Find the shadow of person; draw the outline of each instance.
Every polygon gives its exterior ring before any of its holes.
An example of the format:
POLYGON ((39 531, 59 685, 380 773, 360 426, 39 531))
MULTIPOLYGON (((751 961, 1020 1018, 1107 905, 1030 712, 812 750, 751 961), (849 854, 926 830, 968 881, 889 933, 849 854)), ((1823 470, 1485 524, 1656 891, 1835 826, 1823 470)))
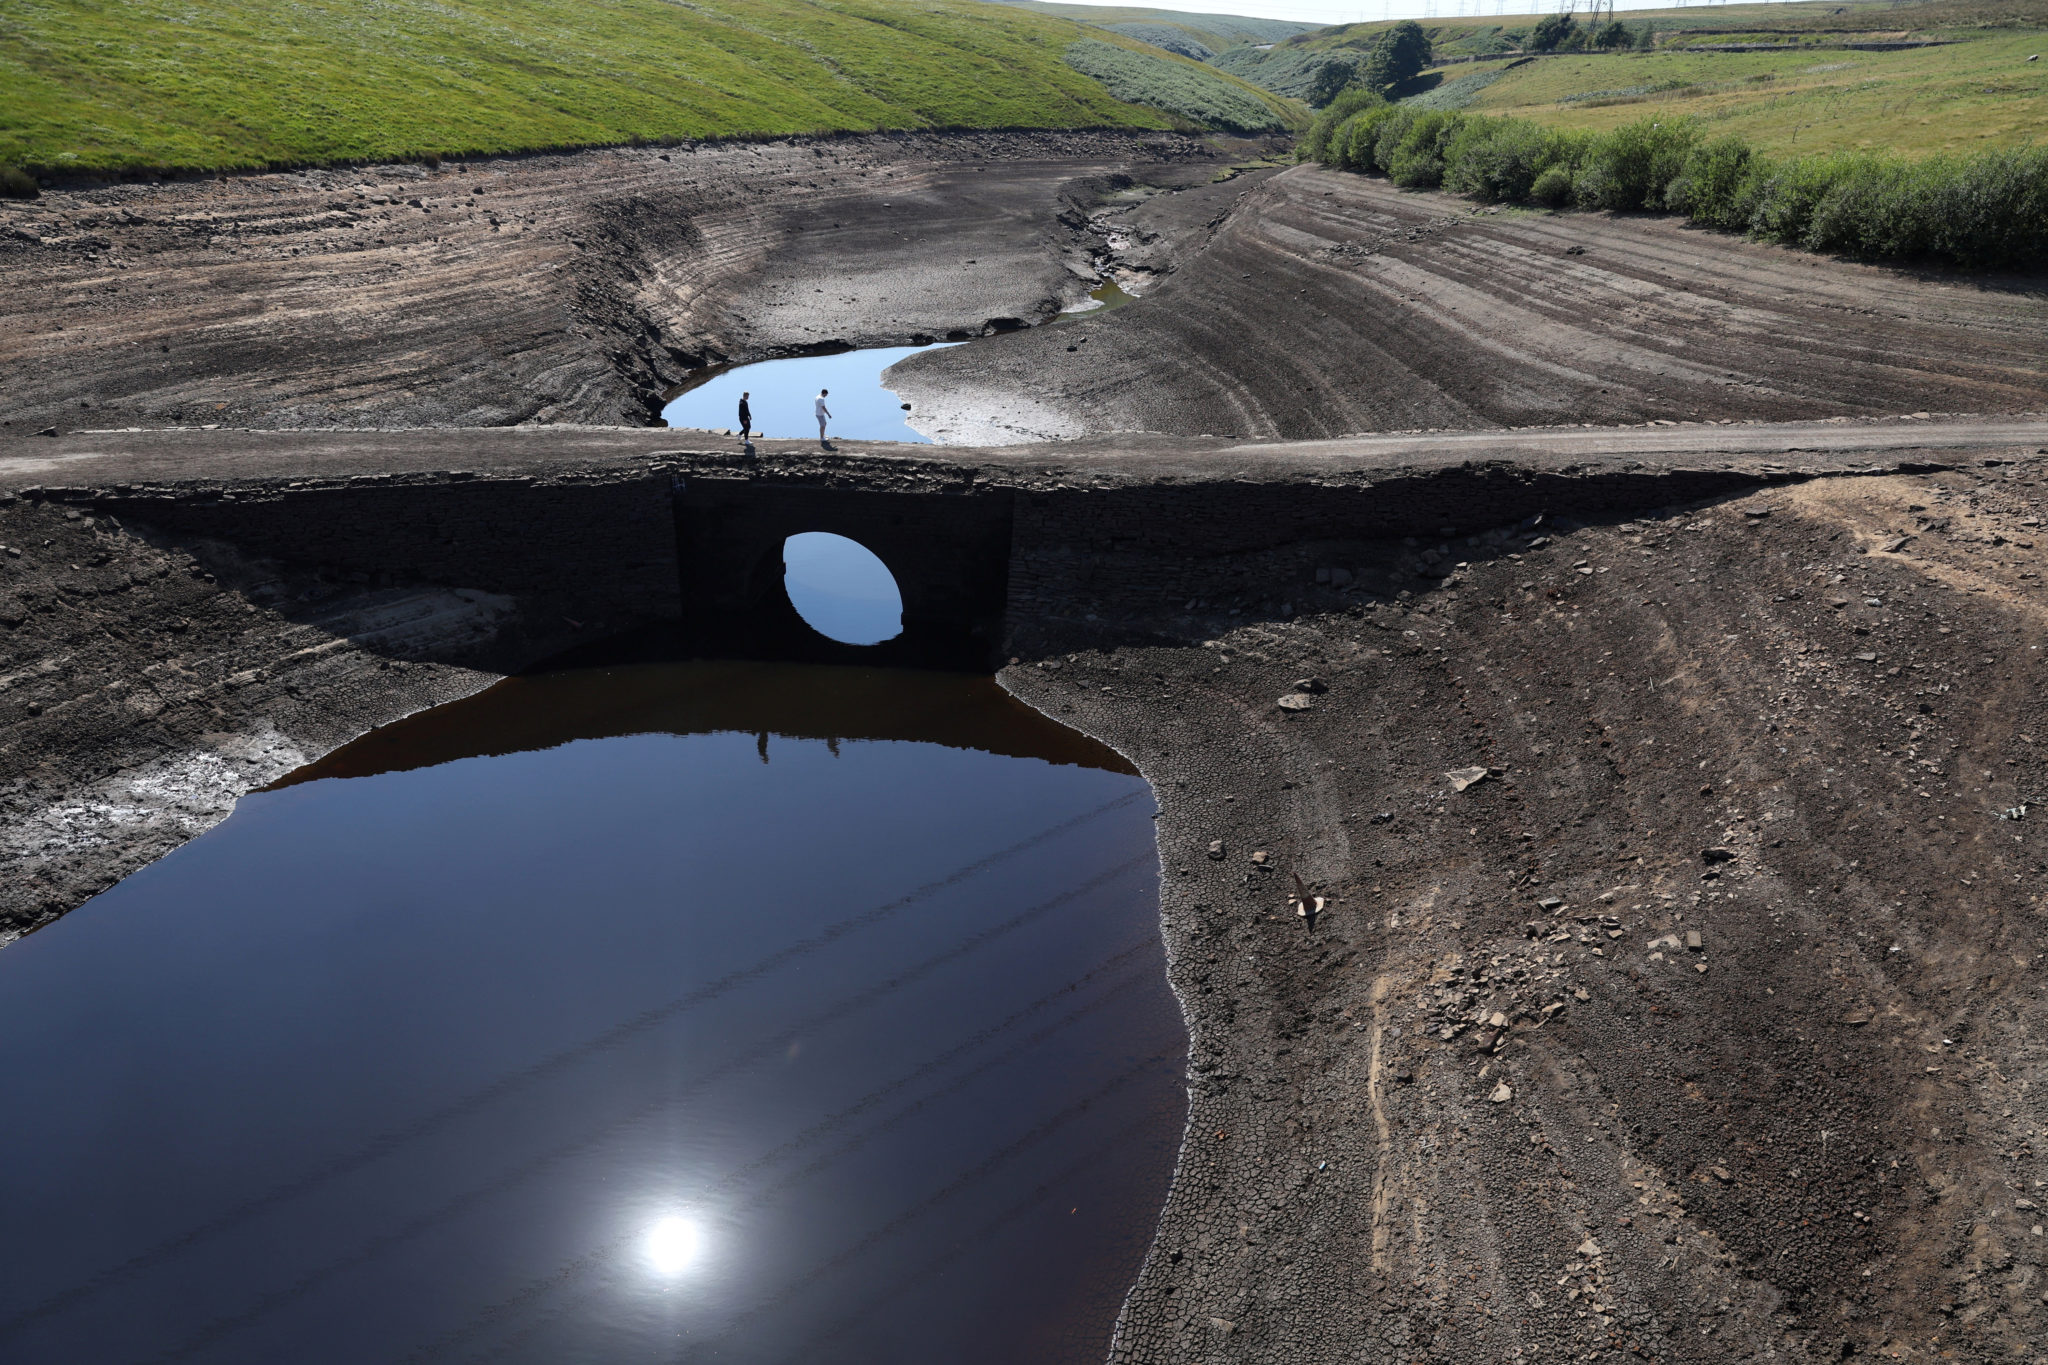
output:
POLYGON ((1304 919, 1307 932, 1313 933, 1317 917, 1325 905, 1325 897, 1311 894, 1299 875, 1291 873, 1294 889, 1288 900, 1294 905, 1297 915, 1304 919))
POLYGON ((825 439, 821 439, 820 443, 821 449, 830 452, 836 452, 837 447, 829 440, 825 439))

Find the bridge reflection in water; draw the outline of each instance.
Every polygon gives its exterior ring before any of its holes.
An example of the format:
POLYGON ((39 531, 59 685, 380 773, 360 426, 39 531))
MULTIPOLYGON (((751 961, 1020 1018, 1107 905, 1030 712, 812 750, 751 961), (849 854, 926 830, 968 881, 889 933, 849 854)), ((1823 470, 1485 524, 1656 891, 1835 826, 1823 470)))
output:
POLYGON ((1163 976, 1149 790, 1115 755, 1009 700, 986 678, 730 662, 569 670, 520 679, 380 731, 244 804, 221 826, 0 955, 0 1194, 10 1218, 0 1277, 0 1355, 13 1363, 151 1359, 861 1362, 1099 1360, 1163 1198, 1184 1117, 1182 1028, 1163 976))

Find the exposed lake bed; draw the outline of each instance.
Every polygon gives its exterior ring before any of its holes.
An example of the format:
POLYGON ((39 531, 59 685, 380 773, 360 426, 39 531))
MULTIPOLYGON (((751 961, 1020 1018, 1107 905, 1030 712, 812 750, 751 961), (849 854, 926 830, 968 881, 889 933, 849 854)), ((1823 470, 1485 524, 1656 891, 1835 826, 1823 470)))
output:
MULTIPOLYGON (((1632 1358, 2021 1357, 2041 1338, 2041 1254, 2019 1192, 2039 1179, 2034 970, 2039 684, 2040 427, 1942 413, 2040 410, 2039 289, 1833 262, 1633 215, 1503 213, 1304 166, 1212 187, 1217 167, 1107 145, 996 170, 997 139, 915 137, 661 152, 651 148, 455 168, 378 168, 434 208, 375 207, 392 250, 333 251, 320 175, 51 192, 9 243, 21 323, 4 416, 67 433, 4 442, 0 582, 1 848, 9 932, 45 923, 308 754, 643 617, 680 614, 709 583, 765 583, 771 552, 677 561, 721 525, 672 515, 688 499, 781 500, 790 533, 831 524, 922 566, 905 588, 947 580, 953 527, 991 527, 1004 685, 1133 757, 1157 792, 1168 970, 1189 1016, 1191 1122, 1173 1196, 1116 1331, 1121 1361, 1632 1358), (1057 317, 1103 270, 1095 214, 1122 176, 1178 180, 1133 208, 1118 267, 1157 266, 1144 306, 1025 328, 900 363, 887 380, 940 437, 1010 442, 1124 429, 1240 433, 974 448, 734 441, 646 428, 669 386, 711 364, 1057 317), (267 225, 296 203, 314 226, 177 236, 142 217, 201 194, 267 225), (360 426, 350 431, 75 433, 86 422, 360 426), (435 197, 491 174, 504 231, 435 197), (1294 871, 1332 903, 1310 932, 1284 899, 1294 871), (1463 430, 1282 443, 1385 426, 1463 430), (304 306, 235 313, 273 290, 304 306), (523 426, 390 431, 456 419, 523 426)), ((620 1257, 685 1273, 719 1243, 695 1212, 654 1208, 618 1230, 620 1257)))

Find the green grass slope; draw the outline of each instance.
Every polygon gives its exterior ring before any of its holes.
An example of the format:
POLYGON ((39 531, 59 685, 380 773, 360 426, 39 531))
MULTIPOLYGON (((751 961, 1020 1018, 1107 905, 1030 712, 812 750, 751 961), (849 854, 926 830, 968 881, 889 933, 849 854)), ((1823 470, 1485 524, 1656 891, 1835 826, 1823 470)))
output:
POLYGON ((0 7, 0 162, 41 169, 232 168, 745 135, 930 128, 1174 127, 1161 109, 1120 99, 1065 60, 1071 45, 1102 30, 1021 7, 961 0, 366 0, 9 0, 0 7))
MULTIPOLYGON (((1605 130, 1645 118, 1695 118, 1712 134, 1735 133, 1759 150, 1776 154, 1836 150, 1891 151, 1915 155, 2048 143, 2048 35, 1998 31, 1950 45, 1892 52, 1690 53, 1679 51, 1541 59, 1502 73, 1463 106, 1478 112, 1509 114, 1561 128, 1605 130)), ((1472 68, 1453 66, 1444 73, 1454 81, 1472 68)))
POLYGON ((1150 106, 1188 123, 1240 133, 1282 132, 1307 122, 1297 107, 1267 91, 1189 58, 1087 37, 1068 46, 1065 59, 1078 70, 1101 80, 1118 98, 1150 106))
POLYGON ((1052 0, 997 0, 1002 3, 1043 14, 1065 18, 1115 31, 1177 52, 1181 49, 1158 40, 1175 32, 1211 52, 1221 52, 1237 45, 1276 43, 1301 34, 1317 31, 1316 25, 1294 21, 1234 15, 1187 12, 1134 7, 1056 3, 1052 0))
MULTIPOLYGON (((1621 12, 1626 25, 1651 28, 1656 46, 1650 52, 1562 53, 1517 60, 1535 14, 1427 23, 1438 57, 1469 55, 1492 59, 1444 63, 1403 87, 1404 105, 1424 110, 1462 110, 1515 116, 1560 129, 1606 131, 1644 118, 1696 120, 1710 135, 1733 134, 1769 155, 1835 151, 1953 154, 2048 143, 2048 0, 1934 0, 1920 4, 1834 3, 1756 4, 1621 12), (1847 44, 1903 41, 1939 44, 1895 51, 1862 50, 1847 44), (1783 51, 1699 51, 1700 45, 1783 45, 1783 51)), ((1367 49, 1385 23, 1332 27, 1289 39, 1265 54, 1242 48, 1217 59, 1218 65, 1264 87, 1302 96, 1329 54, 1367 49)))

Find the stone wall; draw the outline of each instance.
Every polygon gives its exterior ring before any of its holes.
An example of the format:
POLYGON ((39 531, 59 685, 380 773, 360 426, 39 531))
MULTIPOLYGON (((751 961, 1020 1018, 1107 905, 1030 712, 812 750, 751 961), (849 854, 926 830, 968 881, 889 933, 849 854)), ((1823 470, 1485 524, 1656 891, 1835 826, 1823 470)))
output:
POLYGON ((276 561, 370 587, 420 582, 513 598, 520 609, 499 636, 480 649, 473 640, 433 658, 508 671, 530 664, 547 652, 609 633, 680 619, 681 603, 665 472, 584 478, 476 478, 448 475, 222 487, 96 490, 87 497, 95 510, 143 525, 180 544, 227 544, 240 556, 276 561))

